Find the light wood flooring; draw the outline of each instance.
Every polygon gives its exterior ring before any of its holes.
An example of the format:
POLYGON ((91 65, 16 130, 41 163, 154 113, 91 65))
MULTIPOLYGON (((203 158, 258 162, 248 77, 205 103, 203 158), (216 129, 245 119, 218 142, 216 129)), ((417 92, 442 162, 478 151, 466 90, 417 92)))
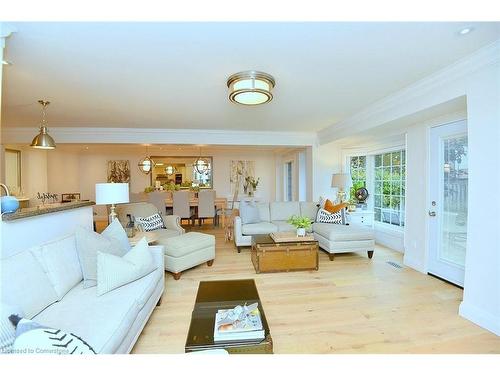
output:
POLYGON ((222 229, 213 229, 209 224, 195 230, 216 235, 216 260, 211 268, 205 264, 184 272, 180 280, 174 281, 171 274, 166 273, 166 284, 162 304, 156 308, 134 348, 133 353, 183 353, 187 333, 199 281, 208 280, 254 278, 269 322, 275 353, 500 353, 500 338, 457 315, 462 295, 462 290, 437 279, 405 267, 397 269, 385 262, 392 261, 402 265, 402 254, 379 246, 375 250, 374 258, 370 261, 364 253, 338 254, 332 263, 324 251, 320 251, 319 271, 264 274, 256 274, 251 262, 249 249, 243 249, 239 255, 233 244, 225 241, 222 229))

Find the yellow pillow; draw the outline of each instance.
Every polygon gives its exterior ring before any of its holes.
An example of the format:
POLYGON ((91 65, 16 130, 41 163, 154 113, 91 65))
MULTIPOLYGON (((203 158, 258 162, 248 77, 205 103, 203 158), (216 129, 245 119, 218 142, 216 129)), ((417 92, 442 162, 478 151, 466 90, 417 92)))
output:
POLYGON ((347 203, 343 203, 337 204, 332 203, 328 198, 325 203, 324 208, 325 210, 331 213, 334 213, 339 211, 347 207, 347 203))

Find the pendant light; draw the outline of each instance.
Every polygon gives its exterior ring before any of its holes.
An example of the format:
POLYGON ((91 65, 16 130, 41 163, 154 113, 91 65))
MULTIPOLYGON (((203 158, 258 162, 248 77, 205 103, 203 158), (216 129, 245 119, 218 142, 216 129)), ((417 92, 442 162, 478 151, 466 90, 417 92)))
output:
POLYGON ((201 157, 201 147, 200 149, 200 153, 199 157, 195 160, 194 165, 194 166, 196 170, 199 174, 205 174, 208 172, 209 168, 209 162, 208 160, 201 157))
POLYGON ((147 155, 139 161, 138 166, 139 170, 143 173, 147 175, 152 172, 152 171, 156 164, 155 163, 149 156, 148 147, 147 150, 147 155))
POLYGON ((42 119, 40 124, 40 128, 39 135, 35 136, 30 146, 34 148, 41 149, 56 149, 56 144, 52 137, 48 134, 47 125, 46 127, 47 122, 46 117, 46 109, 50 102, 43 100, 38 100, 38 102, 42 107, 42 119))

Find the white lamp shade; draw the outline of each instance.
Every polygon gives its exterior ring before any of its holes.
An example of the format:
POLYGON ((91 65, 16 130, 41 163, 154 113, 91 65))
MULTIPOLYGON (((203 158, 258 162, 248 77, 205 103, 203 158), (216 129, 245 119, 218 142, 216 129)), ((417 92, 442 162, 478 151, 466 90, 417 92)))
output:
POLYGON ((340 190, 346 190, 352 186, 352 180, 350 174, 344 173, 338 173, 332 175, 332 179, 331 186, 333 188, 337 188, 340 190))
POLYGON ((96 204, 110 204, 129 203, 129 183, 96 183, 96 204))

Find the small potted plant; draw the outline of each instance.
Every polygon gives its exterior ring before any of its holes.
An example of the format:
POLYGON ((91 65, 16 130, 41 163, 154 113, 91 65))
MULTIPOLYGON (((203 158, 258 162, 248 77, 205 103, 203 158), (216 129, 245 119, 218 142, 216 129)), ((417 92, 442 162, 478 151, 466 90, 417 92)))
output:
POLYGON ((306 229, 309 229, 311 226, 311 222, 310 218, 302 216, 298 216, 294 215, 293 216, 289 218, 287 222, 295 227, 297 231, 297 236, 302 237, 306 236, 306 229))

